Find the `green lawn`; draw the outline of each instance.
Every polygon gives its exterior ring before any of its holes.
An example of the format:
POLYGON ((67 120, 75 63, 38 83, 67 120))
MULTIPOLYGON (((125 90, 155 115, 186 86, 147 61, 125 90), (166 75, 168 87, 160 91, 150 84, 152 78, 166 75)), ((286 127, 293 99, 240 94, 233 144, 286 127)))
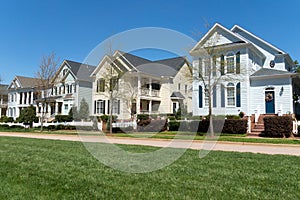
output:
MULTIPOLYGON (((171 165, 158 171, 144 174, 130 174, 114 170, 100 163, 87 152, 82 143, 76 142, 0 137, 0 179, 0 199, 240 199, 300 199, 300 176, 299 169, 300 157, 292 156, 223 152, 210 152, 203 160, 198 157, 199 151, 189 150, 178 160, 171 165)), ((137 152, 143 152, 157 149, 153 147, 147 147, 123 145, 122 148, 137 152)))

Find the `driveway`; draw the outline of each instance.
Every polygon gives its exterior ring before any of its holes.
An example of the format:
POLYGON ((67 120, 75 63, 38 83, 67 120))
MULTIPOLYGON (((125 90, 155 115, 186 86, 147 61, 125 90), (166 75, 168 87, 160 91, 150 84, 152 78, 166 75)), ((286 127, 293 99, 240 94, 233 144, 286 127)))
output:
POLYGON ((217 141, 215 142, 199 140, 179 140, 161 139, 139 138, 106 137, 104 136, 88 135, 83 136, 75 135, 49 134, 27 133, 0 132, 0 136, 20 137, 25 138, 36 138, 40 139, 61 140, 71 141, 92 142, 98 142, 120 144, 140 145, 160 147, 186 148, 198 150, 202 149, 209 150, 227 151, 242 152, 247 152, 267 154, 276 154, 291 155, 300 156, 300 145, 280 144, 272 144, 254 143, 232 142, 217 141))

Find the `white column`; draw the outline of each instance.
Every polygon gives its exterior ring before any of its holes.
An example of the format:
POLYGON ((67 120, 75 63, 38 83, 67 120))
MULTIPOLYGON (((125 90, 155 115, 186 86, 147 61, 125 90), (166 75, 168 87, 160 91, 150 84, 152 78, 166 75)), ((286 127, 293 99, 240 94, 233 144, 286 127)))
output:
POLYGON ((58 113, 58 102, 55 102, 55 115, 59 114, 58 113))
POLYGON ((149 103, 149 114, 153 113, 152 112, 152 100, 150 100, 149 103))
POLYGON ((140 103, 141 89, 141 78, 139 72, 138 74, 138 93, 136 103, 136 110, 137 114, 140 114, 140 105, 141 101, 140 103))
POLYGON ((30 105, 31 104, 33 104, 33 91, 30 93, 31 97, 30 99, 31 99, 30 105))
POLYGON ((2 115, 2 108, 0 106, 0 118, 2 115))
POLYGON ((149 78, 149 96, 152 96, 152 78, 149 78))
POLYGON ((26 103, 25 98, 25 92, 23 92, 22 95, 22 104, 25 104, 26 103))

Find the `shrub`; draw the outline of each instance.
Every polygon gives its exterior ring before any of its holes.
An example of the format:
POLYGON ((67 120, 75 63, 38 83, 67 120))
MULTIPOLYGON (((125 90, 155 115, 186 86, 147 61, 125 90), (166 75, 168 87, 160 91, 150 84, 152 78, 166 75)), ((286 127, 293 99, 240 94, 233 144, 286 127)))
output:
POLYGON ((247 132, 247 120, 245 120, 239 119, 241 120, 235 119, 226 119, 223 128, 222 133, 239 134, 243 134, 247 132))
POLYGON ((100 118, 102 122, 106 123, 109 119, 110 117, 107 115, 101 115, 100 118))
POLYGON ((153 120, 147 119, 149 120, 142 120, 137 123, 138 126, 137 127, 138 132, 158 132, 165 131, 167 128, 167 120, 153 120))
POLYGON ((70 115, 56 115, 55 118, 56 121, 59 122, 71 122, 73 119, 74 118, 70 115))
POLYGON ((8 128, 12 129, 24 129, 24 127, 19 125, 13 125, 8 128))
POLYGON ((226 119, 239 119, 242 118, 238 115, 226 115, 226 119))
POLYGON ((137 117, 138 122, 140 120, 148 120, 149 119, 149 115, 147 114, 138 114, 137 117))
POLYGON ((3 116, 0 120, 0 122, 8 123, 9 122, 13 122, 14 121, 12 117, 3 116))
POLYGON ((0 124, 0 128, 7 129, 9 129, 9 125, 7 124, 0 124))
POLYGON ((171 122, 170 120, 168 124, 169 130, 170 131, 178 131, 180 124, 180 122, 173 120, 171 122))
POLYGON ((272 117, 265 117, 264 120, 264 124, 265 130, 263 135, 269 137, 290 137, 292 133, 292 117, 288 116, 274 116, 272 117))

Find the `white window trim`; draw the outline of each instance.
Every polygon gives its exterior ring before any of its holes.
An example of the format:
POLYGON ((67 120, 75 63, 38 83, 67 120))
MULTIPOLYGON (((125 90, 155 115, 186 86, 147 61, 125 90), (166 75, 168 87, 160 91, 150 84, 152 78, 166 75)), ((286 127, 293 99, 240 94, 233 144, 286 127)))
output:
POLYGON ((225 87, 225 103, 226 107, 231 108, 235 108, 236 106, 236 83, 230 82, 228 82, 225 87), (234 90, 233 96, 234 98, 234 105, 228 105, 228 88, 233 88, 234 90), (234 85, 232 86, 228 86, 229 83, 231 83, 234 85))

